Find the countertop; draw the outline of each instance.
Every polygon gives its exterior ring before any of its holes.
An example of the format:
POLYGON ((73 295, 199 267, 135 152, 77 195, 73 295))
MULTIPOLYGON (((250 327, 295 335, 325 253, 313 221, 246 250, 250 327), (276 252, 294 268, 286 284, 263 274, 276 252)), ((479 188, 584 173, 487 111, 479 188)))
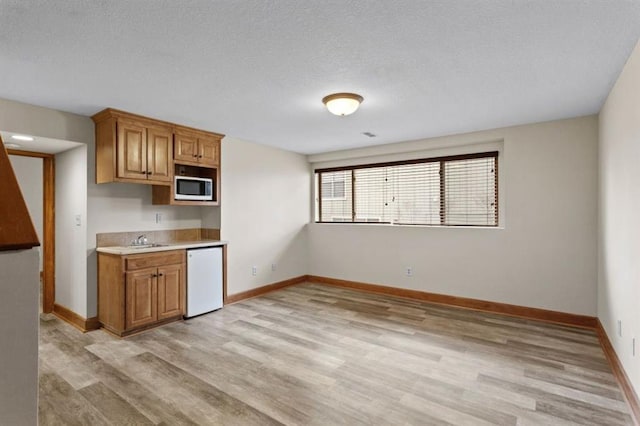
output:
POLYGON ((219 246, 226 245, 228 241, 218 240, 199 240, 195 241, 185 241, 170 243, 164 243, 160 246, 153 246, 149 245, 137 247, 135 246, 123 246, 99 247, 95 250, 98 252, 119 255, 127 255, 148 253, 174 250, 198 248, 219 246))

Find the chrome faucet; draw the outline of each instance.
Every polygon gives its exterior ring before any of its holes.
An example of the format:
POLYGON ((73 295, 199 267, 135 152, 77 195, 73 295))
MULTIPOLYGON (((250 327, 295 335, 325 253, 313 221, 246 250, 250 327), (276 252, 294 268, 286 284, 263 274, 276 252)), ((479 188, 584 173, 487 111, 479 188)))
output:
POLYGON ((132 245, 137 246, 142 245, 146 245, 148 244, 148 240, 145 234, 142 234, 132 241, 132 245))

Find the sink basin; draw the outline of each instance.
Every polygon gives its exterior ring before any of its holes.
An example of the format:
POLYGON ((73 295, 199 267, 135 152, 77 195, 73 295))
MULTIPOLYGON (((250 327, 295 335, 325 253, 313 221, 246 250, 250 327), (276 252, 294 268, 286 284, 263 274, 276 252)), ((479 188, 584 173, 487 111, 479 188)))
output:
POLYGON ((153 243, 151 244, 137 245, 133 245, 129 246, 129 248, 134 249, 143 249, 159 247, 164 247, 169 245, 167 244, 153 243))

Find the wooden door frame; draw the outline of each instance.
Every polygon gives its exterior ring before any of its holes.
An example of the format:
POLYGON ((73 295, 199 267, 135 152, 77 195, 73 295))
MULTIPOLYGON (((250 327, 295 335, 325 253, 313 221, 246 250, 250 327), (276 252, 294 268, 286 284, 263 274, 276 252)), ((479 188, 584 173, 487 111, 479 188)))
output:
POLYGON ((43 284, 43 293, 42 308, 44 313, 49 313, 53 311, 55 299, 55 156, 51 154, 20 150, 8 149, 7 151, 9 155, 39 158, 43 158, 43 234, 42 238, 43 272, 42 280, 43 284))

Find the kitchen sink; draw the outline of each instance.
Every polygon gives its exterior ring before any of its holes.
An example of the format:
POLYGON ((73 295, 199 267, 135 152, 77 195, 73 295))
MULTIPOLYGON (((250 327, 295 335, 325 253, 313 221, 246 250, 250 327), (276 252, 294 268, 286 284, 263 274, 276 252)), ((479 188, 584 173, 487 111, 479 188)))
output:
POLYGON ((159 247, 164 247, 168 246, 168 244, 154 243, 151 244, 135 245, 128 246, 130 247, 128 248, 135 249, 143 249, 159 247))

